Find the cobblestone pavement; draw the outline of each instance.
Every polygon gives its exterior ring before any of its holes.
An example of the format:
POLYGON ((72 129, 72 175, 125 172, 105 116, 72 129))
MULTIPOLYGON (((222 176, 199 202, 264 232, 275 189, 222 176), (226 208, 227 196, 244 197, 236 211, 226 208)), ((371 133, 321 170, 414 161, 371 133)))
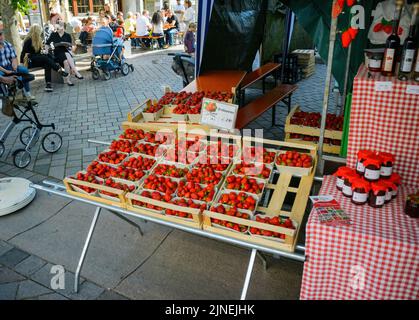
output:
MULTIPOLYGON (((85 80, 77 81, 73 87, 56 84, 53 93, 44 93, 42 79, 33 82, 33 93, 39 100, 38 115, 44 123, 55 122, 58 131, 63 137, 63 146, 59 152, 51 155, 44 152, 38 142, 33 150, 31 164, 25 169, 18 169, 12 165, 12 151, 22 147, 18 136, 24 125, 18 125, 6 141, 6 152, 0 160, 0 178, 7 176, 16 176, 27 178, 36 183, 46 179, 58 180, 85 167, 97 154, 99 147, 88 143, 88 139, 96 139, 109 142, 120 133, 120 126, 129 109, 148 98, 160 98, 164 86, 169 86, 174 90, 182 90, 182 81, 171 69, 171 57, 167 56, 167 52, 157 52, 132 59, 136 71, 123 78, 120 74, 108 81, 93 81, 89 73, 84 72, 85 80)), ((127 292, 122 282, 119 292, 108 290, 104 286, 83 278, 79 295, 72 292, 74 275, 70 272, 66 279, 66 290, 52 290, 50 284, 52 264, 44 259, 25 251, 7 242, 0 240, 0 300, 5 299, 127 299, 120 292, 127 292)), ((325 65, 317 65, 315 75, 308 79, 298 83, 299 88, 293 97, 292 105, 300 105, 304 111, 321 111, 325 71, 325 65)), ((271 128, 271 111, 267 112, 247 127, 254 129, 263 128, 265 138, 282 139, 284 134, 283 129, 287 111, 285 107, 277 106, 277 125, 271 128)), ((246 96, 249 100, 262 93, 259 89, 249 89, 246 96)), ((9 118, 0 115, 0 131, 4 130, 9 118)), ((37 228, 38 224, 19 233, 20 235, 37 228)), ((298 279, 302 276, 293 271, 292 275, 298 279)), ((295 280, 291 286, 299 287, 295 280)), ((131 293, 131 297, 137 297, 136 293, 131 293)), ((333 105, 334 97, 330 97, 333 105)), ((3 240, 10 239, 4 236, 3 240)), ((281 268, 287 267, 286 263, 281 268)))

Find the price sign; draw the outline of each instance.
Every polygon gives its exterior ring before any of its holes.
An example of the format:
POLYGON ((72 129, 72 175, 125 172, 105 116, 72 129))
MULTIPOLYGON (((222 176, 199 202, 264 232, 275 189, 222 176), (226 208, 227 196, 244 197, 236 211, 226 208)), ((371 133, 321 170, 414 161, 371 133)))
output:
POLYGON ((375 91, 380 92, 389 92, 393 90, 393 83, 390 81, 379 81, 375 82, 375 91))
POLYGON ((408 85, 406 91, 407 94, 410 94, 419 95, 419 85, 408 85))
POLYGON ((236 121, 238 109, 238 105, 218 101, 206 98, 203 99, 201 114, 201 123, 215 127, 221 129, 231 130, 235 128, 236 121))

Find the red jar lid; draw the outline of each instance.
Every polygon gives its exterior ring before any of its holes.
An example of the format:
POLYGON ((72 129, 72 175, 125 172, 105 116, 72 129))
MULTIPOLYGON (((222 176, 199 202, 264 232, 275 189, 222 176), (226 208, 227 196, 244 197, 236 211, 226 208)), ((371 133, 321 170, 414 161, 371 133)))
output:
POLYGON ((359 179, 359 175, 358 175, 355 170, 354 172, 352 169, 352 171, 344 173, 343 175, 342 173, 342 178, 344 179, 348 179, 351 184, 353 180, 358 179, 359 179))
POLYGON ((395 162, 395 158, 393 154, 385 152, 380 152, 379 155, 382 159, 382 163, 386 163, 389 162, 393 163, 395 162))
POLYGON ((388 180, 382 180, 382 182, 381 183, 389 189, 390 188, 394 190, 398 188, 397 187, 392 181, 388 180))
POLYGON ((389 181, 393 182, 394 184, 399 185, 401 184, 401 177, 400 175, 396 173, 392 173, 392 174, 389 179, 389 181))
POLYGON ((366 166, 372 165, 378 168, 380 168, 382 163, 382 158, 380 156, 376 155, 371 155, 367 157, 363 164, 365 168, 366 166))
POLYGON ((370 156, 375 155, 375 152, 370 150, 359 150, 357 156, 358 154, 358 159, 365 159, 370 156))
POLYGON ((344 176, 346 174, 350 173, 354 173, 356 172, 352 169, 348 167, 344 166, 340 167, 339 167, 337 171, 332 175, 337 176, 344 176))
POLYGON ((376 182, 372 182, 370 185, 371 185, 371 189, 376 196, 378 193, 378 192, 382 191, 386 192, 388 190, 388 186, 384 183, 382 182, 385 180, 380 180, 376 182))
POLYGON ((353 190, 358 188, 363 189, 366 191, 364 192, 369 192, 371 188, 370 183, 364 179, 360 178, 359 178, 352 180, 352 188, 353 190))

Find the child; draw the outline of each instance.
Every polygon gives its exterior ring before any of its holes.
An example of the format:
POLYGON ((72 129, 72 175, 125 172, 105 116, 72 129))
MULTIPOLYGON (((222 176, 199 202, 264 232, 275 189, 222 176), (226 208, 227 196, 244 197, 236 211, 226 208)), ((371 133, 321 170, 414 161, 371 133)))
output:
POLYGON ((184 41, 185 51, 187 53, 191 54, 195 53, 195 39, 196 25, 195 23, 191 22, 189 25, 188 30, 185 35, 184 41))
POLYGON ((122 38, 123 37, 125 32, 124 29, 124 21, 120 19, 120 20, 117 21, 118 27, 117 27, 114 35, 118 38, 122 38))

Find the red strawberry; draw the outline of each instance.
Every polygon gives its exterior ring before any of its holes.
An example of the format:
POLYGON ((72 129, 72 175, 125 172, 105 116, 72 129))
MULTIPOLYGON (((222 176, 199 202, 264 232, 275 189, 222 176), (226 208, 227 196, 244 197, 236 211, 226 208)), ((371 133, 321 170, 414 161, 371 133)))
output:
POLYGON ((373 30, 374 32, 378 32, 382 31, 384 26, 383 25, 382 23, 378 23, 374 26, 373 30))
POLYGON ((392 26, 390 25, 386 25, 383 27, 383 31, 388 34, 391 34, 392 32, 392 26))
POLYGON ((351 37, 350 33, 347 31, 346 31, 342 33, 342 46, 345 48, 349 47, 350 44, 352 40, 351 37))

